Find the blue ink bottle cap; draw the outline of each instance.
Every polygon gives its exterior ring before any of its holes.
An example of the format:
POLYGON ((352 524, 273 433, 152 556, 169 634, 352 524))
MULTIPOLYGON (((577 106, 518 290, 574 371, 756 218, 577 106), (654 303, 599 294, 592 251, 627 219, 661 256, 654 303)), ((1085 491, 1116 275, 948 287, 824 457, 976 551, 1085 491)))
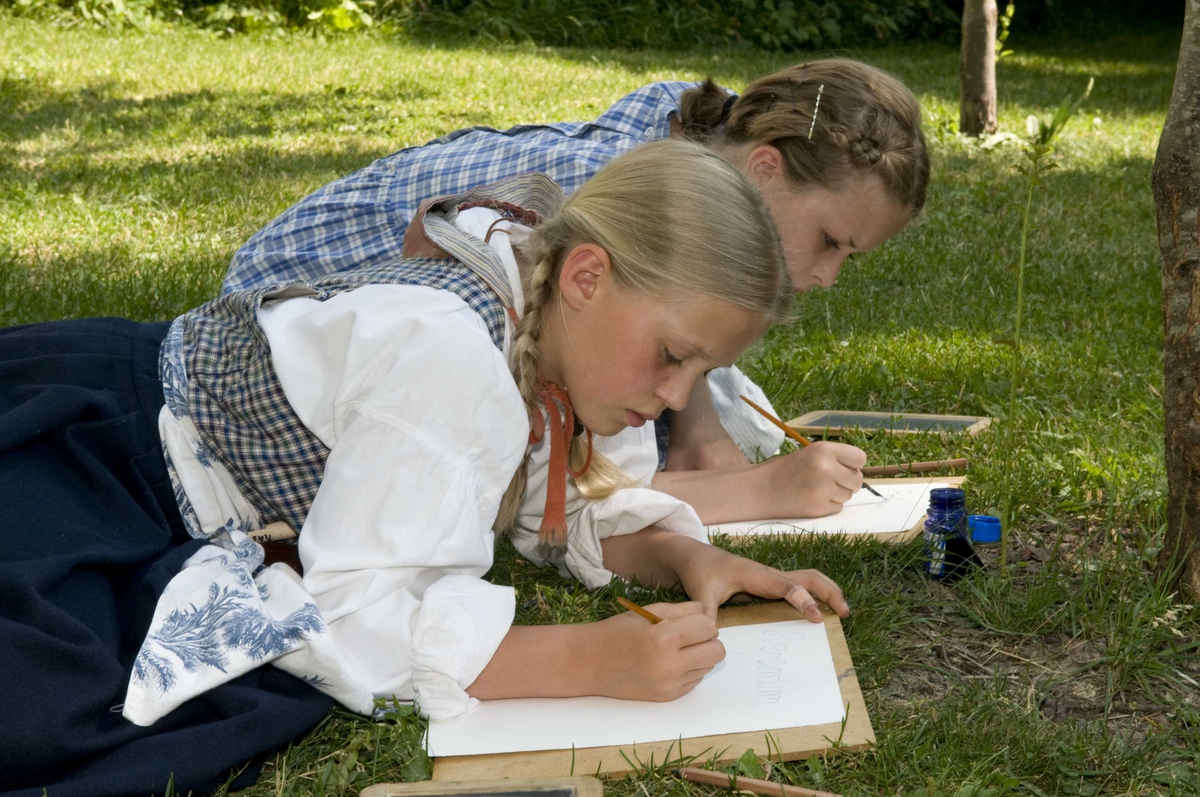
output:
POLYGON ((979 543, 992 543, 999 542, 1001 538, 1001 522, 999 518, 987 515, 970 515, 967 520, 972 542, 979 543))

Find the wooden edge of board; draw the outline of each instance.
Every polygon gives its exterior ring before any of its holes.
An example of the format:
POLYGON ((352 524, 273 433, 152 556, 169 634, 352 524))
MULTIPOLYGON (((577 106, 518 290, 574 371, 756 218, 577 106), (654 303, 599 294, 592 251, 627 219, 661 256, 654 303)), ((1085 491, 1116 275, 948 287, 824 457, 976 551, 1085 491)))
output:
POLYGON ((856 429, 894 434, 919 434, 930 430, 914 429, 890 429, 879 427, 857 427, 835 426, 815 423, 816 420, 832 412, 856 415, 864 419, 873 419, 886 420, 899 417, 918 419, 942 419, 960 421, 974 421, 973 423, 954 432, 965 432, 971 436, 975 436, 992 425, 993 418, 985 416, 969 416, 938 414, 908 413, 860 412, 822 410, 810 412, 788 421, 785 424, 803 435, 844 436, 846 432, 856 429))
MULTIPOLYGON (((683 739, 638 745, 439 758, 434 760, 433 781, 461 781, 475 778, 550 777, 583 773, 620 777, 652 762, 657 765, 691 755, 706 764, 724 765, 734 761, 751 748, 761 757, 779 761, 803 759, 831 748, 842 751, 861 750, 875 743, 875 737, 839 618, 835 614, 825 613, 825 626, 838 678, 843 704, 848 706, 844 723, 683 739)), ((723 627, 798 619, 796 611, 787 603, 774 603, 721 609, 718 624, 723 627)))
MULTIPOLYGON (((899 544, 904 544, 921 535, 926 516, 923 512, 913 526, 904 531, 868 534, 836 534, 827 536, 840 536, 848 538, 867 538, 899 544)), ((926 476, 886 478, 869 478, 864 481, 873 485, 888 484, 923 483, 937 482, 958 486, 965 482, 966 476, 926 476)), ((753 540, 777 536, 792 536, 787 533, 780 535, 729 534, 722 532, 720 536, 726 537, 732 545, 739 545, 753 540)), ((816 533, 798 529, 795 535, 811 534, 816 533)))
POLYGON ((421 795, 467 795, 483 793, 544 791, 568 789, 572 790, 575 797, 603 797, 603 784, 595 778, 588 776, 573 777, 496 779, 469 781, 450 781, 436 782, 428 781, 404 783, 384 783, 371 785, 360 792, 360 797, 407 797, 421 795))

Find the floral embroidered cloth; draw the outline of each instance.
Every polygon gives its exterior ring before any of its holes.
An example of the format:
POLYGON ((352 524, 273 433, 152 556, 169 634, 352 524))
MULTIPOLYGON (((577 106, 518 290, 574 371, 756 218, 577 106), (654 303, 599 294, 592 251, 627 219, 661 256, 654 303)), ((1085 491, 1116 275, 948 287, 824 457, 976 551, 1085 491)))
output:
POLYGON ((157 606, 151 628, 135 662, 122 714, 137 725, 149 725, 189 699, 268 662, 308 682, 354 710, 368 715, 372 710, 373 695, 352 683, 342 670, 331 637, 316 606, 299 585, 299 576, 282 563, 263 569, 263 548, 239 530, 225 530, 213 537, 213 542, 189 558, 157 606))

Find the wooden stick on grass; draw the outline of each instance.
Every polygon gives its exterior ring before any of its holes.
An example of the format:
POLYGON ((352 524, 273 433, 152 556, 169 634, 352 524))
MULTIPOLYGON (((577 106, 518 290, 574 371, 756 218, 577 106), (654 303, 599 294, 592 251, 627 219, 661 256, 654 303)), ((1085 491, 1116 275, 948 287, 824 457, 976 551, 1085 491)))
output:
POLYGON ((729 788, 741 791, 748 791, 763 797, 840 797, 830 792, 811 790, 806 788, 732 775, 726 773, 691 767, 685 767, 675 770, 679 776, 697 783, 729 788))
POLYGON ((937 470, 955 468, 966 468, 969 462, 966 458, 919 462, 892 465, 864 467, 862 471, 864 477, 873 477, 927 472, 937 470))

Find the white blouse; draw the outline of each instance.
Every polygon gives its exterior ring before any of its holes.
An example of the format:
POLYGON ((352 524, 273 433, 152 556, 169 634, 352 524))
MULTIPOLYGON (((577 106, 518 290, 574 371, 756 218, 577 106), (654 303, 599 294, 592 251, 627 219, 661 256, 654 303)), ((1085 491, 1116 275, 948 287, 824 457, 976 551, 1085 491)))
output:
MULTIPOLYGON (((127 694, 124 716, 147 725, 191 697, 268 661, 308 681, 357 712, 370 713, 375 696, 415 701, 426 715, 438 719, 459 715, 476 703, 464 691, 483 671, 511 625, 515 610, 514 590, 481 579, 493 562, 493 524, 502 496, 527 450, 528 417, 506 360, 477 313, 453 293, 417 286, 371 285, 321 301, 299 297, 265 306, 259 314, 283 391, 299 419, 330 449, 323 480, 299 537, 302 579, 283 564, 260 569, 261 551, 243 532, 262 525, 219 462, 198 459, 196 429, 164 408, 159 420, 168 457, 186 499, 190 530, 214 542, 192 557, 163 593, 127 694), (209 644, 220 646, 221 667, 175 661, 177 619, 233 594, 255 625, 274 623, 283 642, 269 648, 213 633, 209 644)), ((656 525, 706 541, 705 529, 690 506, 647 487, 623 489, 604 501, 586 502, 568 480, 568 546, 550 562, 593 588, 612 578, 604 567, 600 540, 656 525)), ((545 499, 548 442, 530 451, 529 485, 512 538, 518 549, 538 563, 547 561, 535 545, 545 499)), ((658 458, 650 425, 596 444, 636 481, 648 484, 658 458)), ((477 209, 460 214, 460 225, 469 230, 496 217, 494 211, 477 209)), ((515 278, 511 251, 497 246, 515 278)))

